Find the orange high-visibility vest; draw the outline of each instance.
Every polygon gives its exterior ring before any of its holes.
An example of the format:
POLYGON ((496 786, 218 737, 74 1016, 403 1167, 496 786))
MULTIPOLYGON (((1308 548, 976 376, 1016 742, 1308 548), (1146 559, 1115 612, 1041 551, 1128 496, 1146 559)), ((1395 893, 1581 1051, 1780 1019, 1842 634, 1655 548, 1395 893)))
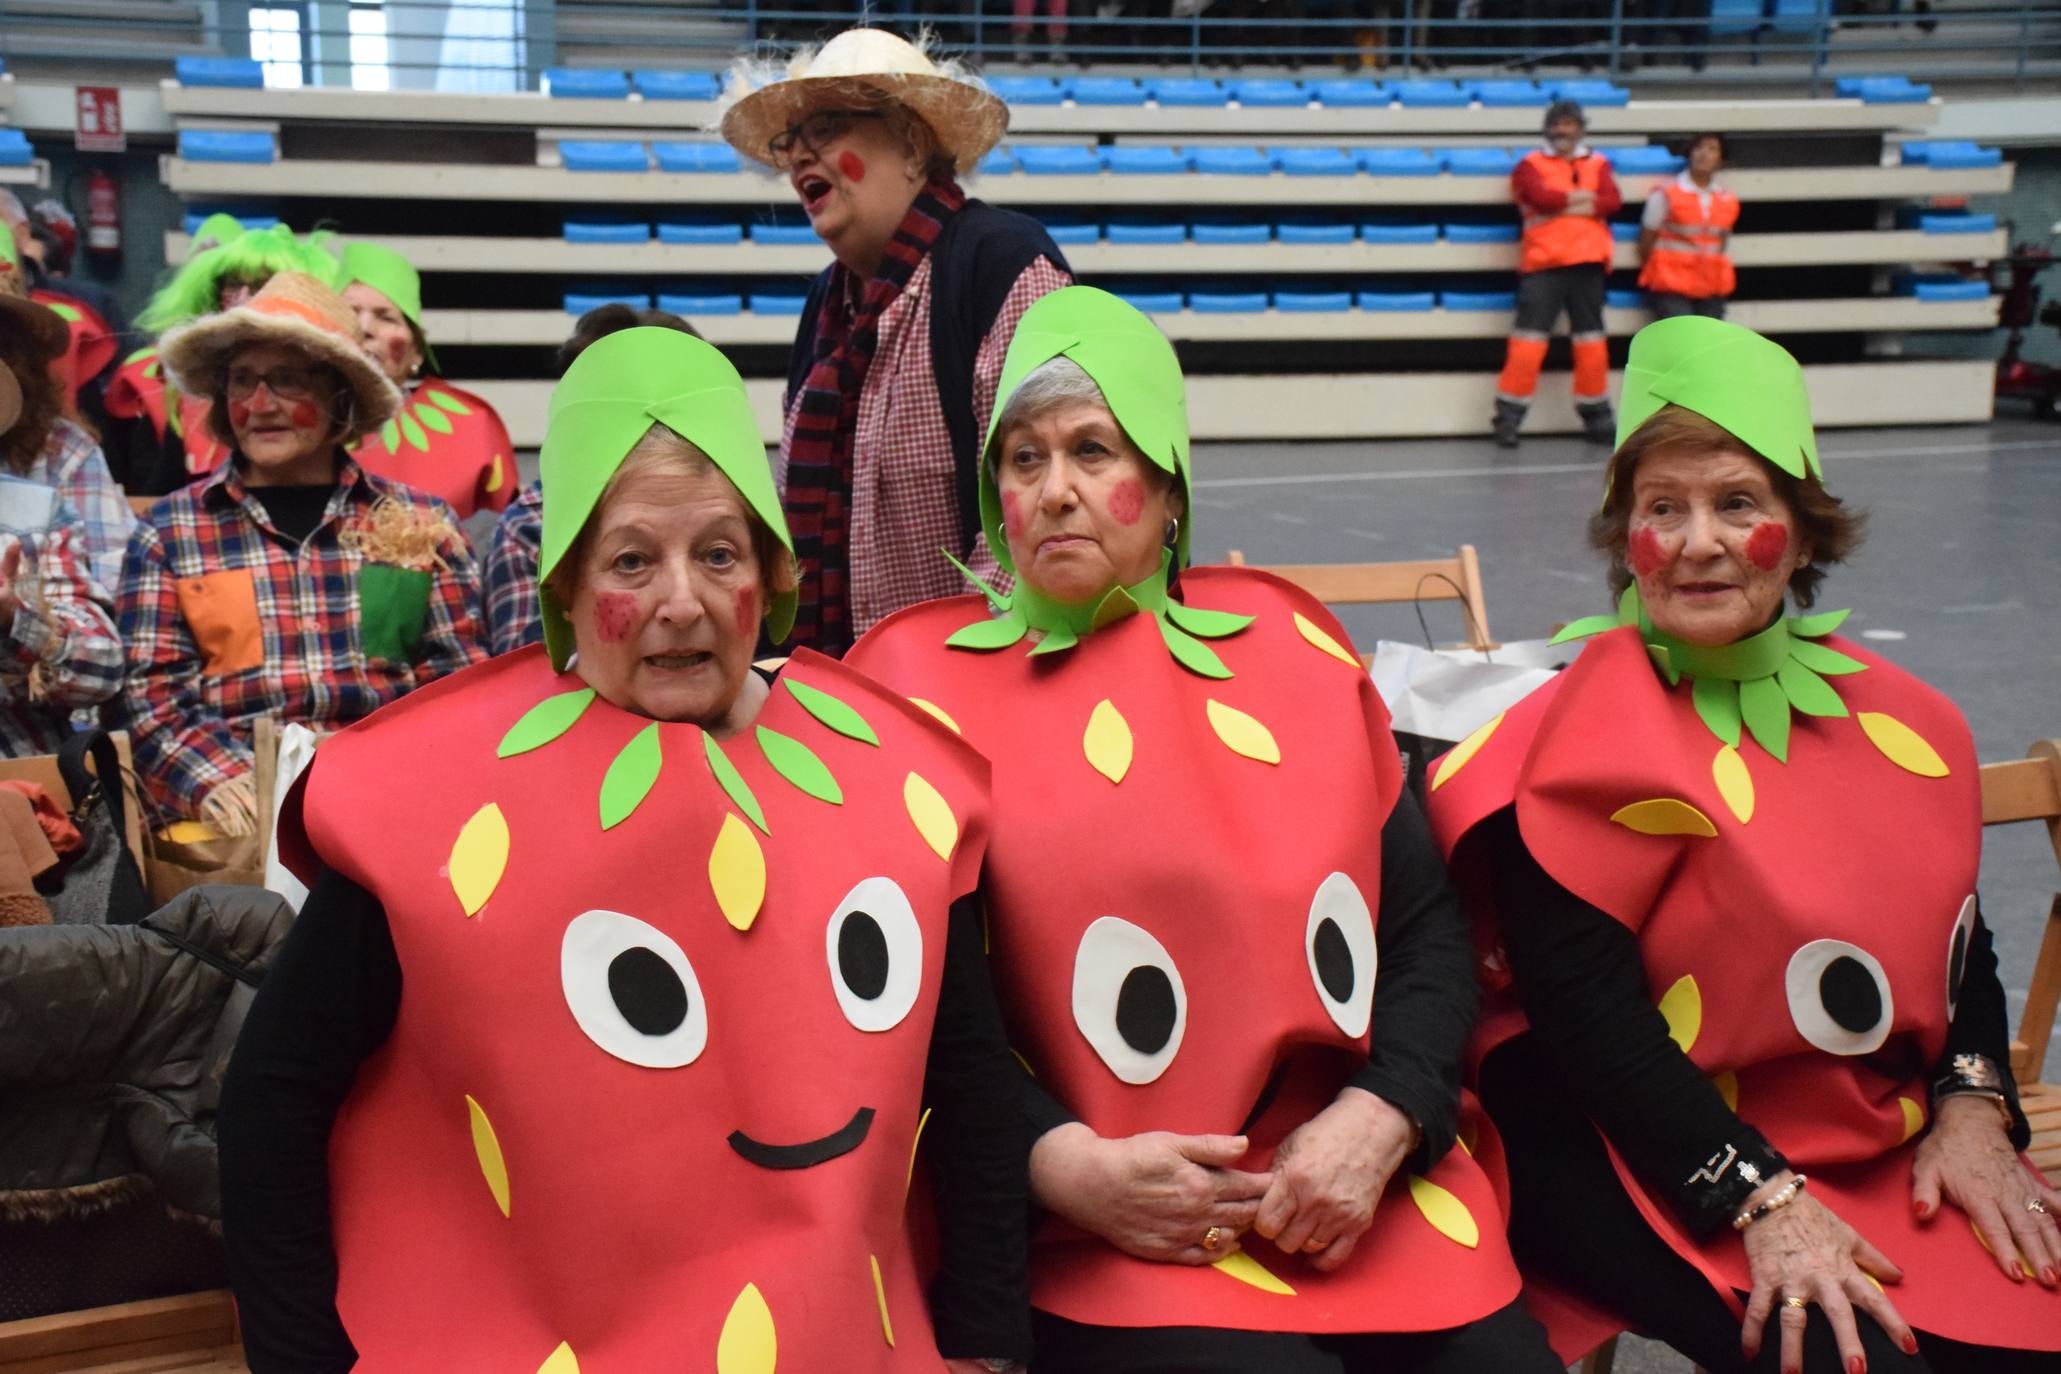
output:
POLYGON ((1735 194, 1714 185, 1708 189, 1708 210, 1698 192, 1677 182, 1666 185, 1667 218, 1640 273, 1639 284, 1648 291, 1679 294, 1694 299, 1731 296, 1736 288, 1735 268, 1725 251, 1731 231, 1737 220, 1741 206, 1735 194))
MULTIPOLYGON (((1614 248, 1608 223, 1594 216, 1563 213, 1542 214, 1523 206, 1523 231, 1520 272, 1527 273, 1586 263, 1609 264, 1614 248)), ((1525 160, 1548 186, 1563 192, 1598 191, 1608 163, 1594 153, 1573 161, 1538 150, 1529 154, 1525 160)))

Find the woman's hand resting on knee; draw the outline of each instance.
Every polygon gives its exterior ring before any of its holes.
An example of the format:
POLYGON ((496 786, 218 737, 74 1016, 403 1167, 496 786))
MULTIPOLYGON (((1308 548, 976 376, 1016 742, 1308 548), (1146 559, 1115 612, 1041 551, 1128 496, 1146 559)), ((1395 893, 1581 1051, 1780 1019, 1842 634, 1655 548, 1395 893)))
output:
POLYGON ((1921 1221, 1935 1218, 1943 1196, 1968 1216, 2002 1271, 2016 1282, 2032 1277, 2050 1289, 2061 1284, 2061 1195, 2026 1168, 2011 1143, 2005 1121, 1993 1099, 1968 1094, 1947 1096, 1938 1101, 1934 1122, 1918 1145, 1913 1170, 1913 1206, 1921 1221))
MULTIPOLYGON (((1845 1371, 1864 1371, 1867 1364, 1856 1326, 1855 1308, 1869 1312, 1885 1332, 1905 1353, 1916 1353, 1916 1338, 1884 1291, 1869 1276, 1888 1284, 1902 1280, 1901 1270, 1854 1229, 1808 1193, 1799 1191, 1791 1199, 1745 1227, 1742 1233, 1753 1285, 1742 1329, 1742 1347, 1749 1361, 1759 1354, 1768 1317, 1779 1311, 1781 1367, 1785 1374, 1800 1374, 1808 1305, 1819 1305, 1831 1326, 1845 1371)), ((1796 1175, 1785 1169, 1747 1198, 1745 1212, 1785 1192, 1796 1175)))
POLYGON ((1041 1206, 1135 1256, 1149 1260, 1194 1265, 1211 1264, 1239 1250, 1238 1237, 1251 1226, 1273 1176, 1232 1169, 1250 1147, 1245 1137, 1154 1132, 1107 1140, 1077 1121, 1046 1132, 1033 1147, 1030 1166, 1033 1197, 1041 1206))

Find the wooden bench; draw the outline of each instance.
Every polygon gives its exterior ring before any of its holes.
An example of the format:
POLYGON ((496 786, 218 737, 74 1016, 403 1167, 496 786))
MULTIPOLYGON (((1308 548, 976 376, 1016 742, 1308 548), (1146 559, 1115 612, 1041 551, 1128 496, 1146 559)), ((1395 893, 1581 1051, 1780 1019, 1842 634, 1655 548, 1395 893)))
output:
MULTIPOLYGON (((1452 559, 1369 563, 1272 565, 1258 568, 1297 585, 1327 605, 1352 605, 1455 601, 1462 603, 1465 631, 1464 646, 1473 649, 1495 648, 1488 629, 1484 592, 1475 546, 1463 544, 1452 559)), ((1231 550, 1226 561, 1232 566, 1249 566, 1241 550, 1231 550)), ((1363 661, 1371 665, 1371 654, 1362 654, 1363 661)))
POLYGON ((226 1289, 137 1302, 0 1324, 0 1374, 200 1374, 244 1374, 246 1367, 238 1337, 233 1303, 226 1289))

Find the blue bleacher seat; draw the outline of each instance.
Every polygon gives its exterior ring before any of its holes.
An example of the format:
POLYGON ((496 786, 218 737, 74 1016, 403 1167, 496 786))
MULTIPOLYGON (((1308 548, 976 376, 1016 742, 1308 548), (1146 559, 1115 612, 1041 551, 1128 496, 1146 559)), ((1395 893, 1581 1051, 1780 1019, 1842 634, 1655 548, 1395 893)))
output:
POLYGON ((575 172, 644 172, 650 167, 646 146, 640 142, 617 140, 566 140, 557 144, 563 167, 575 172))
POLYGON ((1015 173, 1018 169, 1018 162, 1012 150, 1004 146, 998 146, 983 156, 977 165, 977 173, 984 175, 1006 175, 1015 173))
POLYGON ((768 245, 820 245, 822 241, 808 224, 761 224, 752 224, 749 230, 749 237, 753 243, 768 245))
POLYGON ((1352 223, 1307 220, 1281 222, 1276 227, 1276 237, 1282 245, 1335 245, 1353 243, 1356 228, 1352 223))
POLYGON ((1911 83, 1902 79, 1894 81, 1868 82, 1861 86, 1860 97, 1864 103, 1877 104, 1896 104, 1925 103, 1931 99, 1932 89, 1930 85, 1911 83))
POLYGON ((741 313, 744 299, 739 294, 682 294, 662 293, 657 296, 657 308, 692 320, 698 316, 732 316, 741 313))
POLYGON ((1586 107, 1597 108, 1623 107, 1629 105, 1630 93, 1626 88, 1606 80, 1574 79, 1556 82, 1552 90, 1553 98, 1575 100, 1586 107))
POLYGON ((748 306, 752 313, 762 315, 800 315, 806 306, 806 291, 798 289, 751 293, 748 298, 748 306))
POLYGON ((1438 242, 1439 230, 1437 224, 1427 223, 1399 224, 1375 222, 1367 222, 1359 225, 1359 234, 1362 242, 1381 245, 1414 244, 1429 244, 1438 242))
POLYGON ((1097 222, 1046 222, 1044 227, 1055 243, 1063 245, 1093 244, 1102 241, 1102 228, 1097 222))
POLYGON ((1612 221, 1609 226, 1613 240, 1617 242, 1636 242, 1641 231, 1642 225, 1637 220, 1628 222, 1612 221))
POLYGON ((1929 156, 1932 146, 1930 142, 1921 140, 1905 141, 1900 148, 1900 160, 1902 165, 1923 165, 1929 162, 1929 156))
POLYGON ((1278 311, 1297 313, 1328 313, 1350 311, 1353 305, 1352 293, 1348 291, 1306 290, 1275 291, 1273 304, 1278 311))
POLYGON ((1229 291, 1196 291, 1189 294, 1189 307, 1199 313, 1259 313, 1268 309, 1268 297, 1264 291, 1233 292, 1229 291))
POLYGON ((1032 175, 1078 175, 1099 173, 1103 167, 1096 148, 1080 145, 1043 146, 1039 145, 1020 145, 1015 149, 1019 165, 1024 173, 1032 175))
POLYGON ((1921 145, 1910 143, 1904 144, 1903 161, 1908 164, 1914 161, 1940 170, 1983 168, 2001 165, 2002 155, 1999 149, 1982 147, 1971 141, 1959 140, 1931 141, 1923 146, 1919 156, 1914 159, 1913 150, 1921 145))
POLYGON ((1997 226, 1997 217, 1994 213, 1938 212, 1918 215, 1918 226, 1922 232, 1929 234, 1984 233, 1993 231, 1997 226))
POLYGON ((1272 226, 1264 223, 1224 223, 1214 224, 1198 222, 1192 226, 1191 237, 1197 244, 1226 245, 1264 244, 1272 239, 1272 226))
POLYGON ((31 165, 34 157, 24 131, 10 127, 0 127, 0 166, 12 166, 23 167, 31 165))
POLYGON ((1107 241, 1113 244, 1178 244, 1186 241, 1188 229, 1184 221, 1133 220, 1129 221, 1112 221, 1107 225, 1106 234, 1107 241))
POLYGON ((1359 171, 1358 159, 1341 148, 1290 146, 1270 150, 1283 174, 1295 176, 1353 176, 1359 171))
POLYGON ((549 68, 543 74, 543 85, 548 95, 554 98, 626 99, 630 90, 629 80, 625 72, 571 68, 549 68))
POLYGON ((1274 169, 1273 159, 1265 152, 1257 147, 1226 146, 1222 147, 1199 147, 1192 150, 1196 171, 1200 173, 1226 175, 1269 175, 1274 169))
POLYGON ((183 86, 263 89, 263 66, 255 60, 236 57, 191 56, 178 58, 175 63, 176 79, 183 86))
POLYGON ((1411 292, 1361 292, 1356 294, 1356 303, 1359 309, 1372 312, 1394 313, 1431 311, 1436 305, 1436 293, 1429 291, 1411 292))
POLYGON ((1711 0, 1708 27, 1712 35, 1734 35, 1754 33, 1764 24, 1764 0, 1711 0))
POLYGON ((632 292, 619 293, 600 291, 568 291, 563 298, 564 313, 577 316, 607 304, 624 304, 636 309, 648 309, 652 307, 651 295, 632 292))
POLYGON ((1991 293, 1989 283, 1983 280, 1968 280, 1952 274, 1900 272, 1892 276, 1892 293, 1899 296, 1914 297, 1922 301, 1943 302, 1986 299, 1991 293))
POLYGON ((1370 176, 1436 176, 1444 167, 1444 158, 1442 154, 1419 148, 1393 147, 1370 147, 1357 149, 1355 155, 1363 171, 1370 176))
POLYGON ((649 242, 652 236, 651 226, 647 223, 625 223, 605 221, 566 221, 563 226, 563 236, 566 242, 576 244, 633 244, 649 242))
MULTIPOLYGON (((247 230, 262 230, 276 227, 281 221, 278 217, 226 210, 247 230)), ((216 211, 215 207, 195 207, 189 209, 182 219, 182 231, 190 235, 197 233, 201 225, 216 211)), ((4 140, 8 131, 0 128, 0 140, 4 140)), ((5 157, 0 155, 0 164, 4 164, 5 157)))
POLYGON ((1135 78, 1121 77, 1084 77, 1075 78, 1072 85, 1072 98, 1076 105, 1097 106, 1134 106, 1144 104, 1147 92, 1135 78))
POLYGON ((1542 107, 1551 101, 1551 94, 1532 81, 1506 80, 1486 80, 1473 83, 1473 94, 1484 108, 1542 107))
POLYGON ((1299 107, 1309 104, 1311 92, 1299 81, 1280 79, 1244 79, 1233 83, 1232 94, 1241 106, 1248 108, 1269 107, 1299 107))
POLYGON ((1605 301, 1606 307, 1616 309, 1636 309, 1645 308, 1649 303, 1645 292, 1635 288, 1613 288, 1606 290, 1605 301))
POLYGON ((231 131, 184 129, 178 133, 178 156, 188 161, 226 163, 269 164, 277 160, 275 136, 268 131, 231 131))
POLYGON ((680 245, 715 245, 734 244, 742 241, 743 231, 741 224, 729 221, 689 221, 661 221, 657 227, 657 237, 661 243, 680 245))
POLYGON ((1040 76, 1003 76, 988 77, 987 84, 992 93, 1011 105, 1059 105, 1067 98, 1068 88, 1057 79, 1040 76))
POLYGON ((1102 164, 1109 172, 1153 175, 1186 173, 1192 167, 1192 158, 1175 147, 1160 145, 1112 145, 1101 149, 1102 164))
POLYGON ((1442 229, 1443 238, 1450 243, 1479 244, 1496 244, 1517 243, 1520 238, 1520 227, 1516 222, 1502 223, 1463 223, 1446 223, 1442 229))
POLYGON ((1881 78, 1857 75, 1835 77, 1834 85, 1835 97, 1858 99, 1860 95, 1861 83, 1866 80, 1881 78))
POLYGON ((1182 293, 1175 291, 1118 291, 1117 295, 1138 310, 1147 314, 1175 314, 1183 310, 1184 300, 1182 293))
POLYGON ((1311 90, 1320 105, 1339 108, 1385 107, 1393 101, 1393 92, 1386 83, 1376 81, 1347 79, 1335 79, 1315 83, 1311 90))
POLYGON ((743 161, 740 155, 727 144, 716 142, 685 142, 665 141, 654 143, 653 150, 659 169, 669 173, 735 173, 742 169, 743 161))
POLYGON ((1190 78, 1160 78, 1151 82, 1150 91, 1153 99, 1162 107, 1220 107, 1228 102, 1229 94, 1221 84, 1214 80, 1190 78))
POLYGON ((647 100, 684 100, 703 101, 717 99, 721 92, 721 82, 715 74, 703 72, 639 71, 633 74, 635 90, 647 100))
POLYGON ((1832 6, 1829 0, 1769 0, 1767 15, 1770 27, 1777 33, 1807 34, 1815 32, 1823 18, 1828 18, 1832 6))
POLYGON ((1515 310, 1516 295, 1515 291, 1503 291, 1447 290, 1440 293, 1441 304, 1448 311, 1488 311, 1506 313, 1515 310))
POLYGON ((1622 175, 1663 174, 1678 172, 1684 165, 1685 160, 1659 145, 1645 145, 1601 150, 1615 172, 1622 175))
POLYGON ((1471 103, 1472 96, 1455 82, 1447 80, 1408 80, 1393 84, 1392 88, 1398 103, 1406 107, 1451 108, 1464 107, 1471 103))
POLYGON ((1513 171, 1521 156, 1507 148, 1448 148, 1443 152, 1447 171, 1454 176, 1484 176, 1507 177, 1513 171))

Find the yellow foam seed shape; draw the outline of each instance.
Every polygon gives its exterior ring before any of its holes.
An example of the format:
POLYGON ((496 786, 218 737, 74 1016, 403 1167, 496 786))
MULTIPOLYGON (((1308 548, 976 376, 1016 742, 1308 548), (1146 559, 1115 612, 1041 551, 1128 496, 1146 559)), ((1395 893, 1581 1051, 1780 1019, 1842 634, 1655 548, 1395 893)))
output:
POLYGON ((777 1341, 772 1315, 756 1284, 747 1283, 733 1303, 721 1330, 716 1356, 717 1374, 774 1374, 777 1360, 777 1341))
POLYGON ((1104 698, 1092 711, 1083 738, 1083 749, 1090 764, 1113 783, 1121 783, 1132 762, 1134 753, 1134 739, 1126 720, 1110 700, 1104 698))
POLYGON ((873 1286, 880 1315, 884 1338, 889 1348, 896 1346, 884 1288, 884 1284, 880 1267, 877 1257, 869 1254, 869 1264, 871 1268, 873 1286))
POLYGON ((1221 741, 1236 754, 1272 765, 1280 763, 1280 753, 1277 743, 1269 730, 1252 716, 1210 698, 1205 705, 1210 724, 1221 741))
POLYGON ((576 1356, 569 1344, 561 1342, 539 1368, 536 1374, 578 1374, 579 1366, 576 1356))
POLYGON ((1724 1070, 1714 1075, 1711 1080, 1730 1110, 1737 1111, 1739 1098, 1739 1083, 1736 1073, 1730 1070, 1724 1070))
POLYGON ((931 1108, 925 1107, 921 1113, 912 1142, 908 1166, 905 1176, 905 1202, 913 1180, 913 1174, 922 1135, 931 1113, 931 1108))
POLYGON ((1451 1192, 1423 1177, 1412 1175, 1408 1180, 1411 1198, 1430 1225, 1449 1239, 1467 1248, 1477 1248, 1479 1241, 1479 1228, 1467 1207, 1451 1192))
POLYGON ((767 878, 764 854, 751 829, 734 814, 727 813, 708 860, 709 879, 719 907, 728 922, 738 931, 747 931, 756 919, 764 900, 767 878))
POLYGON ((1723 801, 1741 824, 1749 823, 1755 810, 1755 791, 1750 773, 1743 759, 1734 746, 1721 745, 1712 762, 1713 779, 1723 801))
POLYGON ((1213 1268, 1239 1281, 1267 1292, 1283 1296, 1295 1296, 1295 1289, 1266 1269, 1255 1259, 1242 1251, 1213 1262, 1213 1268))
POLYGON ((1717 833, 1715 826, 1699 809, 1678 799, 1659 798, 1632 803, 1614 812, 1610 819, 1638 833, 1657 836, 1680 835, 1715 837, 1717 833))
POLYGON ((1504 717, 1501 712, 1470 734, 1450 751, 1440 762, 1430 784, 1431 790, 1435 791, 1441 786, 1475 755, 1500 725, 1504 717))
MULTIPOLYGON (((1995 1252, 1988 1239, 1977 1224, 1971 1220, 1970 1225, 1976 1237, 1986 1252, 1994 1256, 1995 1252)), ((2018 1266, 2025 1278, 2030 1279, 2034 1277, 2033 1271, 2023 1258, 2021 1251, 2017 1251, 2014 1245, 2014 1253, 2018 1255, 2018 1266)))
POLYGON ((1868 738, 1883 755, 1898 766, 1920 776, 1935 778, 1946 776, 1950 769, 1925 738, 1894 717, 1880 712, 1861 712, 1855 717, 1868 738))
POLYGON ((1898 1100, 1902 1112, 1904 1128, 1900 1143, 1907 1142, 1923 1130, 1926 1123, 1925 1111, 1921 1104, 1909 1097, 1900 1096, 1898 1100))
POLYGON ((958 824, 949 805, 933 785, 916 773, 907 774, 904 787, 905 806, 912 821, 925 841, 941 860, 949 861, 958 839, 958 824))
POLYGON ((505 1219, 509 1217, 511 1208, 510 1183, 505 1159, 492 1125, 485 1111, 475 1099, 466 1094, 472 1140, 479 1165, 495 1202, 505 1219))
POLYGON ((1295 627, 1307 642, 1321 651, 1357 670, 1362 668, 1360 661, 1334 638, 1299 612, 1292 614, 1295 627))
POLYGON ((1659 1000, 1658 1007, 1668 1026, 1670 1036, 1684 1053, 1690 1052, 1699 1035, 1703 1011, 1699 986, 1692 975, 1682 975, 1659 1000))
POLYGON ((487 803, 465 823, 453 845, 448 862, 449 880, 467 918, 476 916, 490 898, 505 871, 511 844, 506 818, 497 804, 487 803))
POLYGON ((930 715, 955 733, 964 734, 955 720, 939 706, 925 699, 910 697, 910 702, 930 715))

